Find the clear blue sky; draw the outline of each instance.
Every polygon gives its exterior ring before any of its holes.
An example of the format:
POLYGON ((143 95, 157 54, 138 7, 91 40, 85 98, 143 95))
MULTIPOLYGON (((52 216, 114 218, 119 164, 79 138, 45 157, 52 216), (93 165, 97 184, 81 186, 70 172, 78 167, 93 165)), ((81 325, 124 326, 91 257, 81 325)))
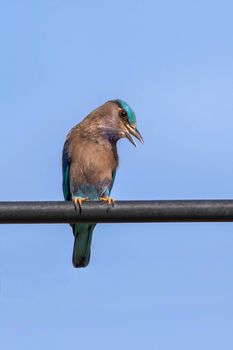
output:
MULTIPOLYGON (((61 185, 61 154, 64 140, 69 129, 93 109, 109 99, 120 98, 127 101, 136 112, 139 128, 146 142, 135 149, 126 139, 119 143, 120 164, 112 194, 116 199, 170 199, 233 198, 233 143, 232 139, 233 119, 233 1, 178 0, 156 1, 42 1, 2 1, 0 7, 0 106, 1 126, 0 149, 1 168, 0 183, 0 200, 63 200, 61 185)), ((233 349, 233 224, 223 224, 106 224, 96 226, 93 241, 91 263, 87 269, 75 270, 71 263, 73 239, 69 225, 5 225, 0 227, 0 343, 3 350, 97 349, 122 350, 157 349, 162 350, 233 349)))

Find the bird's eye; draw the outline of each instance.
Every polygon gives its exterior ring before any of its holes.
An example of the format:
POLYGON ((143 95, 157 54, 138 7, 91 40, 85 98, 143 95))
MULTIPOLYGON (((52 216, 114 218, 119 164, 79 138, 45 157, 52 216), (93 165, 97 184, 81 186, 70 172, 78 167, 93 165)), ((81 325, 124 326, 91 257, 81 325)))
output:
POLYGON ((120 113, 121 117, 125 119, 126 117, 127 119, 127 112, 125 110, 121 110, 120 113))

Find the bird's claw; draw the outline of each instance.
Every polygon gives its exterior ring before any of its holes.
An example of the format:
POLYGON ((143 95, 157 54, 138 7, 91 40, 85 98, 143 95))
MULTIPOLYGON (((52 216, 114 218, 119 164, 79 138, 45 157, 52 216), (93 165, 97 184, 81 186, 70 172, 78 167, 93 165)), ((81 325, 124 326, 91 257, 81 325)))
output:
POLYGON ((101 196, 100 198, 100 202, 101 201, 107 202, 109 206, 111 205, 113 207, 115 203, 115 199, 111 197, 107 196, 101 196))
POLYGON ((72 200, 74 202, 75 208, 80 210, 81 213, 82 207, 82 203, 87 201, 88 199, 89 198, 81 197, 73 197, 72 200))

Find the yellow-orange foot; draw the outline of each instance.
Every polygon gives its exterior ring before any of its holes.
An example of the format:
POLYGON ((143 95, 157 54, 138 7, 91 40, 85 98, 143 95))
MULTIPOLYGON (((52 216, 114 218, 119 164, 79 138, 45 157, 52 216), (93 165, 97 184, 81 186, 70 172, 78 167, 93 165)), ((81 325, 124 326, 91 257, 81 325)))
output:
POLYGON ((100 199, 100 201, 103 201, 108 203, 109 205, 110 207, 110 205, 114 206, 115 202, 115 201, 112 197, 106 196, 101 196, 100 199))
POLYGON ((82 197, 73 197, 72 200, 74 203, 76 209, 80 208, 79 209, 81 213, 82 207, 82 203, 88 201, 88 198, 82 197))

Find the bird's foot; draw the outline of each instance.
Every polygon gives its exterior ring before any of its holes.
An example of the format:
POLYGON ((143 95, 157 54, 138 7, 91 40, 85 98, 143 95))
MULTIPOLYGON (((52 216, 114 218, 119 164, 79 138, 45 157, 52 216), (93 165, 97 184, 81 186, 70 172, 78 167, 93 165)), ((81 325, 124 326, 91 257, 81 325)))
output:
POLYGON ((102 196, 100 197, 100 201, 102 201, 107 202, 109 206, 112 205, 110 206, 114 206, 115 202, 115 199, 111 197, 107 196, 102 196))
POLYGON ((73 197, 72 200, 74 202, 75 208, 80 210, 81 213, 82 207, 82 203, 88 201, 88 198, 84 197, 73 197))

